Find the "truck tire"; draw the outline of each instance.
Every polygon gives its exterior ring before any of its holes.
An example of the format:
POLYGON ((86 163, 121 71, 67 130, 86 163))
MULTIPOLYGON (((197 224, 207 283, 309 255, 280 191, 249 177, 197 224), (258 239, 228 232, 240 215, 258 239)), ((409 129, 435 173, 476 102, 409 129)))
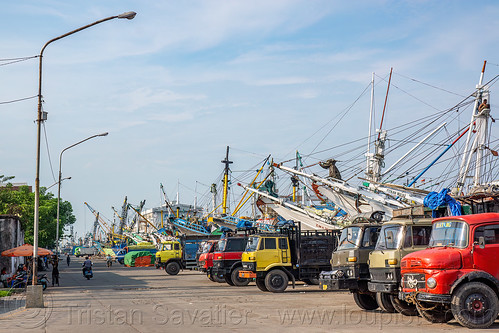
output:
POLYGON ((234 284, 231 278, 231 274, 230 273, 225 275, 224 276, 224 281, 231 286, 234 286, 234 284))
POLYGON ((180 269, 180 265, 176 262, 170 262, 166 265, 165 269, 166 273, 170 275, 176 275, 179 273, 180 269))
POLYGON ((364 310, 374 310, 378 308, 379 306, 377 302, 375 297, 371 294, 361 293, 357 291, 353 292, 353 298, 358 307, 364 310))
POLYGON ((471 282, 460 286, 453 294, 451 301, 451 309, 455 319, 462 325, 468 328, 487 328, 494 322, 498 315, 498 299, 496 294, 490 287, 483 283, 479 282, 471 282))
POLYGON ((213 275, 212 278, 213 276, 213 281, 219 283, 224 283, 226 282, 225 278, 221 277, 220 277, 217 275, 213 275))
POLYGON ((243 278, 239 277, 239 271, 243 270, 242 269, 242 267, 240 266, 234 268, 230 275, 233 285, 240 287, 249 285, 250 279, 246 278, 243 278))
POLYGON ((415 304, 412 304, 402 300, 400 300, 396 294, 390 294, 391 302, 393 306, 398 313, 400 313, 405 316, 417 316, 418 312, 415 304))
POLYGON ((268 292, 268 290, 265 285, 265 279, 263 278, 257 278, 255 279, 256 283, 256 284, 258 288, 259 289, 264 292, 268 292))
MULTIPOLYGON (((453 319, 453 315, 450 309, 445 309, 445 308, 439 305, 435 308, 430 310, 425 310, 419 306, 417 308, 418 312, 423 318, 432 323, 445 323, 453 319)), ((428 308, 433 308, 434 304, 430 303, 423 303, 424 306, 428 306, 428 308)))
POLYGON ((288 277, 286 273, 280 269, 274 269, 267 273, 265 277, 265 285, 268 291, 275 293, 281 293, 285 291, 287 287, 289 281, 288 277))
POLYGON ((376 294, 376 300, 381 310, 385 312, 391 313, 395 313, 396 311, 391 301, 391 299, 390 294, 386 293, 378 292, 376 294))

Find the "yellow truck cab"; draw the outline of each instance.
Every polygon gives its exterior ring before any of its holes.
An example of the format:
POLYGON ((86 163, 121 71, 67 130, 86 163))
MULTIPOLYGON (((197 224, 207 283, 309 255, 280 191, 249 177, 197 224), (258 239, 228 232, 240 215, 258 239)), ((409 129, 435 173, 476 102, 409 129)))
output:
POLYGON ((414 305, 397 299, 401 278, 400 266, 401 260, 404 256, 410 253, 425 249, 428 245, 430 239, 432 218, 425 218, 423 214, 419 216, 399 216, 383 224, 374 250, 369 255, 369 266, 370 280, 368 283, 368 290, 373 293, 376 293, 376 300, 380 308, 387 312, 399 312, 405 315, 417 315, 417 311, 414 305))
POLYGON ((166 241, 161 243, 160 249, 156 253, 156 268, 164 268, 167 274, 172 275, 177 275, 183 266, 182 253, 182 247, 180 241, 166 241))
POLYGON ((283 229, 274 234, 263 234, 251 236, 248 241, 246 250, 242 255, 242 269, 239 274, 241 278, 255 278, 257 287, 262 291, 283 292, 287 287, 290 279, 293 283, 293 287, 296 280, 303 281, 308 284, 318 284, 318 279, 320 272, 328 268, 331 255, 337 244, 337 231, 301 231, 299 223, 298 225, 283 229))

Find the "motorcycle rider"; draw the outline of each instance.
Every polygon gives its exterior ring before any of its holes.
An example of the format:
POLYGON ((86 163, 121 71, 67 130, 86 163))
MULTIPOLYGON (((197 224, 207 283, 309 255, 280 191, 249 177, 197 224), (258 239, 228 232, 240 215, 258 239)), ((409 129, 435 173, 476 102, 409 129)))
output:
POLYGON ((112 265, 112 258, 110 254, 109 253, 106 257, 106 259, 107 267, 111 267, 112 265))
POLYGON ((83 267, 82 271, 84 276, 85 276, 85 271, 87 270, 91 271, 92 267, 92 263, 88 256, 84 258, 87 259, 84 261, 82 265, 83 267))

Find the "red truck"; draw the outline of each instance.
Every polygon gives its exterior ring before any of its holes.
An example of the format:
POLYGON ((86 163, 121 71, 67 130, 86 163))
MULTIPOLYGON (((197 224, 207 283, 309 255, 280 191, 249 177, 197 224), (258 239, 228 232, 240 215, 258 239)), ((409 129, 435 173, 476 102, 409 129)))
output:
POLYGON ((242 264, 241 260, 242 254, 245 250, 248 239, 247 235, 241 236, 228 237, 219 241, 216 252, 213 253, 213 263, 212 274, 214 279, 222 279, 230 285, 233 286, 245 286, 249 284, 250 280, 248 279, 239 277, 239 272, 242 268, 242 264))
POLYGON ((207 273, 209 279, 214 282, 225 282, 225 280, 216 278, 211 274, 211 270, 213 266, 213 258, 215 250, 217 246, 218 240, 209 240, 204 242, 200 246, 200 254, 197 260, 197 263, 199 271, 207 273))
POLYGON ((430 241, 427 249, 406 255, 401 262, 402 288, 399 294, 399 299, 416 304, 419 314, 430 322, 446 322, 454 318, 462 325, 471 328, 487 328, 498 318, 499 303, 499 213, 483 213, 471 215, 457 216, 440 218, 433 221, 430 241))

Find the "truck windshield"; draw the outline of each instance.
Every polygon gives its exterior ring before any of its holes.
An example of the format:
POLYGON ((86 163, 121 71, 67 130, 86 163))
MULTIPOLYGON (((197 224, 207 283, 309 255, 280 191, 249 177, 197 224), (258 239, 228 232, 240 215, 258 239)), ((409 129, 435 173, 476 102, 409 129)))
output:
POLYGON ((200 253, 208 253, 211 248, 211 244, 213 243, 208 242, 204 242, 206 243, 203 243, 200 253))
POLYGON ((258 246, 259 240, 261 238, 257 237, 250 237, 248 240, 245 251, 248 252, 252 252, 256 251, 258 246))
POLYGON ((169 244, 163 244, 162 249, 162 251, 168 251, 172 250, 172 244, 168 243, 169 244))
POLYGON ((337 250, 341 250, 354 248, 358 246, 358 241, 361 237, 361 228, 359 227, 347 227, 342 230, 339 241, 339 245, 337 249, 337 250))
POLYGON ((458 247, 462 248, 467 246, 468 238, 468 227, 467 223, 459 221, 445 221, 441 222, 434 222, 432 230, 429 245, 429 247, 458 247))
POLYGON ((403 238, 403 231, 404 227, 401 225, 384 225, 381 230, 379 237, 376 244, 375 250, 381 250, 398 249, 400 245, 403 238))
POLYGON ((226 246, 227 242, 227 240, 220 240, 217 245, 217 252, 221 252, 225 251, 226 246))

